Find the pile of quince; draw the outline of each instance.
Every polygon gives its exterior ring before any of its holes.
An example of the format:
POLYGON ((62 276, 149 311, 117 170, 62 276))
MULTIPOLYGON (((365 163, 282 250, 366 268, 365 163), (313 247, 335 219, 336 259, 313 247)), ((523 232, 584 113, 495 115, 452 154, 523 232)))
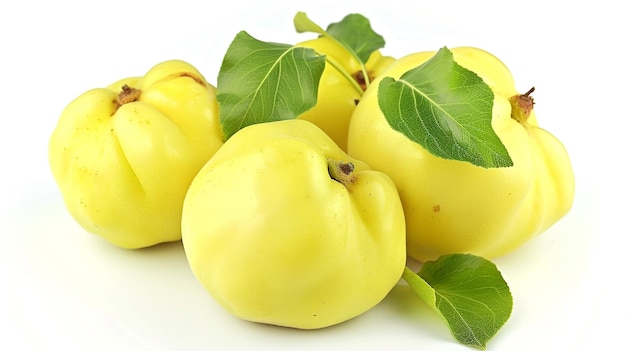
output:
MULTIPOLYGON (((538 126, 533 107, 532 89, 520 95, 508 68, 491 53, 471 46, 410 53, 398 59, 381 54, 385 43, 362 15, 352 14, 323 30, 300 12, 294 19, 297 32, 314 32, 318 37, 293 45, 259 41, 242 30, 226 52, 215 87, 191 64, 176 59, 159 63, 142 76, 120 80, 106 88, 93 89, 76 98, 65 108, 49 141, 49 163, 70 214, 82 227, 122 248, 136 249, 181 239, 192 271, 214 299, 235 315, 246 320, 303 329, 323 328, 356 317, 378 304, 400 280, 437 290, 432 273, 467 267, 513 251, 560 220, 573 205, 574 177, 567 151, 557 138, 538 126), (422 262, 428 271, 418 275, 407 268, 407 258, 422 262)), ((506 298, 496 330, 507 320, 510 309, 510 292, 506 298)), ((461 342, 483 344, 495 333, 495 329, 482 340, 461 342)))

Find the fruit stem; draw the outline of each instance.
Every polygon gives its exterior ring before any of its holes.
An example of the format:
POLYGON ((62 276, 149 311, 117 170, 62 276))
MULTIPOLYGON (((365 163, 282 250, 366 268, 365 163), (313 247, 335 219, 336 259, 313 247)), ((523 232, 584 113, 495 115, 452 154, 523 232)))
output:
POLYGON ((521 123, 525 123, 529 117, 534 107, 534 100, 531 94, 535 91, 535 87, 531 87, 527 92, 523 94, 519 94, 514 96, 509 99, 511 104, 511 117, 521 123))
POLYGON ((354 171, 355 167, 352 162, 346 162, 332 159, 328 159, 328 169, 330 177, 334 180, 342 184, 347 187, 349 187, 355 182, 356 178, 354 171))
POLYGON ((336 69, 340 72, 340 74, 346 78, 359 94, 361 97, 364 93, 364 90, 359 82, 356 81, 351 73, 348 72, 337 62, 334 59, 327 55, 326 58, 326 62, 327 62, 336 69))
POLYGON ((125 104, 136 101, 140 98, 141 94, 141 90, 131 87, 126 84, 124 84, 121 89, 123 90, 118 94, 116 102, 116 106, 115 111, 125 104))

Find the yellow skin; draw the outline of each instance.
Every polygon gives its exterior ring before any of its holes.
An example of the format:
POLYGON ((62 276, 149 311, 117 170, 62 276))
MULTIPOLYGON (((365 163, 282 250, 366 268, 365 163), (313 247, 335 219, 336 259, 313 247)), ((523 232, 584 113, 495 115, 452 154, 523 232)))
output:
POLYGON ((62 113, 49 142, 49 163, 67 208, 76 221, 87 230, 123 248, 139 248, 181 239, 180 224, 183 200, 189 185, 198 171, 223 143, 219 122, 215 88, 205 80, 195 68, 183 61, 173 60, 157 64, 143 76, 123 79, 106 88, 98 88, 86 92, 71 102, 62 113), (121 93, 125 85, 131 88, 121 93))
POLYGON ((368 73, 367 84, 362 80, 365 78, 353 78, 356 74, 363 71, 360 62, 343 47, 335 41, 327 37, 321 37, 305 41, 294 46, 313 48, 319 53, 327 56, 326 66, 320 78, 317 101, 317 105, 297 117, 314 123, 330 136, 344 151, 347 146, 347 139, 350 117, 367 86, 380 72, 396 59, 389 56, 382 56, 380 51, 373 52, 365 65, 365 69, 368 73))
MULTIPOLYGON (((490 53, 471 47, 459 47, 451 50, 457 63, 478 74, 491 88, 495 94, 492 126, 506 147, 514 163, 513 168, 485 169, 463 162, 443 159, 436 157, 389 126, 378 106, 377 97, 378 81, 374 82, 354 111, 349 132, 348 150, 350 155, 367 163, 374 169, 387 173, 394 181, 399 191, 404 207, 407 226, 407 251, 409 256, 420 261, 432 260, 443 254, 469 252, 490 259, 513 251, 529 239, 543 232, 565 215, 571 208, 574 196, 574 176, 567 151, 557 138, 538 126, 534 111, 524 114, 510 99, 519 95, 515 88, 513 78, 506 66, 490 53)), ((383 73, 397 79, 405 72, 417 66, 433 56, 435 52, 420 52, 399 59, 383 73)))
POLYGON ((252 125, 241 130, 229 139, 200 172, 191 184, 184 205, 182 221, 183 243, 187 257, 194 274, 212 296, 226 309, 239 318, 256 322, 303 329, 321 328, 339 323, 364 313, 382 300, 400 278, 406 261, 404 216, 395 185, 387 175, 371 170, 363 163, 348 156, 324 133, 310 122, 295 119, 252 125), (355 167, 350 175, 339 172, 338 181, 331 178, 329 168, 337 172, 336 161, 352 162, 355 167))

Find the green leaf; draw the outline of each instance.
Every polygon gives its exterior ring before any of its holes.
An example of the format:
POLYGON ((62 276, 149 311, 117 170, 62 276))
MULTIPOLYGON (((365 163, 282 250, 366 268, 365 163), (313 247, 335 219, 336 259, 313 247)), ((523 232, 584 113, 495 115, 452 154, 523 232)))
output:
POLYGON ((298 33, 311 32, 332 38, 338 42, 363 64, 369 59, 371 53, 384 47, 385 43, 384 38, 374 31, 371 26, 370 21, 365 17, 359 14, 350 14, 346 16, 339 22, 335 23, 331 23, 325 31, 318 25, 308 18, 305 12, 298 12, 294 18, 294 25, 298 33))
POLYGON ((455 62, 451 51, 444 47, 430 59, 419 66, 408 71, 397 80, 387 76, 381 80, 378 91, 378 100, 380 108, 391 127, 400 132, 413 141, 418 143, 434 155, 444 158, 469 162, 483 168, 510 167, 513 163, 505 147, 491 126, 494 95, 488 85, 475 73, 459 65, 455 62))
POLYGON ((360 14, 349 14, 340 22, 330 24, 327 29, 327 33, 341 42, 352 51, 361 62, 365 63, 373 52, 382 48, 385 46, 385 39, 373 30, 368 19, 360 14))
POLYGON ((425 262, 417 275, 406 267, 402 277, 422 300, 442 316, 456 340, 463 344, 485 350, 487 343, 500 329, 507 321, 512 311, 513 299, 508 286, 501 274, 493 263, 481 257, 469 254, 450 254, 441 257, 435 261, 425 262))
POLYGON ((295 28, 298 33, 313 32, 322 35, 327 35, 323 28, 318 25, 308 18, 305 12, 297 12, 294 18, 294 24, 295 28))
POLYGON ((315 53, 313 49, 298 47, 286 44, 258 41, 243 30, 236 35, 225 55, 217 78, 217 98, 220 110, 220 120, 226 140, 239 130, 251 124, 289 119, 293 119, 316 104, 319 80, 325 65, 325 58, 315 53))

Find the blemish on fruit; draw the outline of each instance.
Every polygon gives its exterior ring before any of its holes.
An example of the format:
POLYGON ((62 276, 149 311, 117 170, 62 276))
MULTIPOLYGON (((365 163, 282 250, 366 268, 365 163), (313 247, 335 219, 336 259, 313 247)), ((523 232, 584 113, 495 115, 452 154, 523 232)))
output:
POLYGON ((191 78, 199 84, 203 86, 206 86, 206 82, 202 79, 190 73, 184 72, 179 75, 181 77, 187 77, 191 78))

